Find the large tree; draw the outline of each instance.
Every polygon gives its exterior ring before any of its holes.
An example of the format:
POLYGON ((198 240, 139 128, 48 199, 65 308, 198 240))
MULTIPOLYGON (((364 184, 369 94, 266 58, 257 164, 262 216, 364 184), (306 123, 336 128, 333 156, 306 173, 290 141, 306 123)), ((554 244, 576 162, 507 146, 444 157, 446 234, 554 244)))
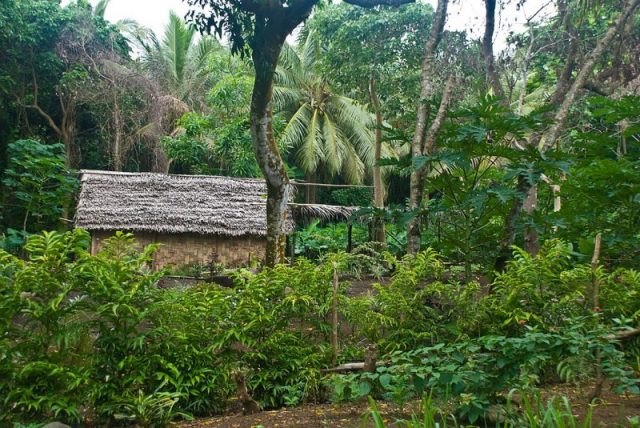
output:
MULTIPOLYGON (((193 7, 189 14, 191 20, 203 31, 213 31, 220 36, 224 33, 229 36, 233 52, 251 54, 255 71, 255 79, 252 96, 250 122, 254 151, 267 185, 267 236, 266 265, 271 266, 283 261, 285 248, 284 229, 287 205, 290 197, 290 186, 284 163, 277 148, 273 132, 272 97, 275 71, 282 48, 287 36, 301 23, 308 18, 313 8, 320 0, 289 0, 269 1, 247 0, 186 0, 189 5, 193 7)), ((381 4, 396 5, 413 2, 413 0, 348 0, 349 3, 365 7, 373 7, 381 4)))
MULTIPOLYGON (((438 110, 433 120, 429 126, 431 98, 438 92, 437 80, 433 78, 436 74, 436 52, 442 38, 447 14, 448 0, 439 0, 434 19, 424 50, 422 58, 420 85, 420 94, 417 108, 415 129, 411 144, 411 154, 414 164, 418 158, 432 154, 436 146, 436 138, 442 126, 453 88, 453 74, 449 75, 438 110)), ((420 213, 423 203, 424 185, 427 173, 428 161, 420 166, 414 165, 410 179, 410 192, 409 209, 415 212, 407 227, 408 252, 415 253, 420 250, 421 242, 421 217, 420 213)))
POLYGON ((87 59, 106 54, 126 58, 128 53, 126 42, 116 29, 94 13, 88 3, 78 1, 61 8, 56 2, 44 1, 24 2, 12 0, 5 5, 0 12, 0 83, 5 106, 17 112, 14 124, 16 134, 33 135, 42 123, 50 131, 54 139, 62 142, 65 147, 68 166, 78 167, 81 159, 81 146, 76 143, 78 117, 83 114, 77 110, 79 95, 84 80, 91 73, 93 63, 87 59))

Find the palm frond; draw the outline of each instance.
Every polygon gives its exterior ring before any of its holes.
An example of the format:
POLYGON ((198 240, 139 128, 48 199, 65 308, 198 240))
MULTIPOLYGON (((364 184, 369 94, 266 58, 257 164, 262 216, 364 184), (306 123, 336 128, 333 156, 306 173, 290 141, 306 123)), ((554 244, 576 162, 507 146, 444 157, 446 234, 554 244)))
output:
MULTIPOLYGON (((393 145, 383 141, 381 148, 381 159, 398 159, 401 155, 400 151, 395 147, 393 145)), ((394 171, 394 167, 390 165, 381 167, 381 172, 384 180, 390 173, 394 171)))
POLYGON ((330 114, 335 118, 334 120, 343 131, 356 150, 364 164, 368 166, 372 166, 374 162, 375 149, 374 144, 374 136, 371 128, 373 124, 373 117, 360 105, 348 98, 340 96, 332 96, 328 104, 330 107, 330 114))
POLYGON ((298 150, 298 157, 299 157, 302 169, 307 173, 311 173, 315 172, 319 163, 324 160, 322 149, 321 135, 319 131, 319 115, 317 110, 313 110, 308 126, 305 140, 298 150))
POLYGON ((284 43, 280 56, 280 60, 279 63, 282 68, 292 70, 300 70, 301 66, 301 60, 296 50, 288 43, 284 43))
POLYGON ((311 119, 311 112, 308 104, 305 103, 296 111, 288 122, 280 137, 280 145, 289 148, 295 147, 301 144, 301 142, 305 140, 308 125, 311 119))
POLYGON ((342 149, 344 156, 342 174, 348 183, 355 184, 360 184, 363 180, 365 173, 365 166, 355 148, 348 140, 344 140, 342 149))
POLYGON ((179 86, 183 79, 189 51, 195 31, 194 27, 187 27, 182 19, 172 11, 170 14, 169 22, 165 30, 163 42, 164 53, 170 67, 168 71, 175 86, 179 86))
POLYGON ((374 122, 372 115, 361 105, 350 98, 333 94, 331 96, 328 104, 331 105, 332 109, 344 124, 354 125, 359 124, 366 127, 370 127, 373 126, 374 122))
POLYGON ((323 135, 324 160, 331 176, 333 176, 340 172, 343 162, 343 152, 341 149, 341 140, 345 140, 339 135, 339 131, 331 119, 328 115, 324 115, 322 127, 323 135))
POLYGON ((93 9, 93 15, 101 18, 104 19, 105 13, 108 6, 111 0, 99 0, 95 5, 93 9))
POLYGON ((140 50, 144 52, 139 42, 148 40, 155 36, 150 28, 144 26, 132 19, 121 19, 115 24, 117 29, 125 38, 131 46, 140 48, 140 50))
POLYGON ((273 96, 274 110, 278 112, 283 111, 289 110, 297 108, 300 104, 305 98, 305 94, 299 90, 292 87, 278 86, 274 86, 273 92, 273 96))
POLYGON ((299 55, 299 59, 301 63, 303 69, 309 72, 313 72, 317 65, 320 52, 320 45, 318 41, 313 32, 309 32, 305 41, 301 48, 299 55))
POLYGON ((298 80, 295 75, 291 70, 278 66, 276 69, 274 76, 274 84, 278 86, 293 88, 293 87, 297 87, 298 80))
POLYGON ((209 36, 201 37, 193 49, 189 49, 189 53, 193 52, 189 59, 188 64, 192 65, 194 70, 194 74, 201 74, 207 66, 207 62, 211 54, 220 48, 220 43, 214 38, 209 36))
POLYGON ((147 32, 145 31, 143 32, 136 32, 132 34, 133 38, 134 38, 133 43, 142 53, 142 61, 147 62, 154 53, 160 51, 160 44, 155 34, 151 31, 147 32))

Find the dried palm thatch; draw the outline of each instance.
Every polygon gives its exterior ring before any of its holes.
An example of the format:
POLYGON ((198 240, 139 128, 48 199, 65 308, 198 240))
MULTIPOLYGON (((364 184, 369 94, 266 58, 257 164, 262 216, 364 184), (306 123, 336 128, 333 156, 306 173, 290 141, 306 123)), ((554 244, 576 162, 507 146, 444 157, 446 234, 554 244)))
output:
MULTIPOLYGON (((91 230, 120 230, 165 233, 193 233, 229 236, 266 236, 266 183, 262 180, 212 176, 169 175, 150 173, 121 173, 102 171, 82 171, 82 184, 76 216, 76 226, 91 230)), ((295 228, 291 219, 287 225, 287 233, 295 228)))
POLYGON ((295 220, 296 219, 308 223, 310 219, 319 219, 323 221, 346 221, 350 220, 352 214, 360 208, 358 207, 340 206, 316 204, 300 204, 290 203, 289 206, 295 220))
MULTIPOLYGON (((82 170, 81 175, 82 185, 76 215, 76 226, 89 230, 148 232, 163 233, 192 233, 228 236, 266 236, 266 183, 260 179, 211 176, 171 175, 152 173, 134 173, 82 170)), ((358 208, 331 205, 290 203, 285 233, 295 231, 294 219, 306 223, 317 218, 323 221, 348 221, 358 208)), ((291 198, 295 198, 296 188, 292 185, 291 198)))

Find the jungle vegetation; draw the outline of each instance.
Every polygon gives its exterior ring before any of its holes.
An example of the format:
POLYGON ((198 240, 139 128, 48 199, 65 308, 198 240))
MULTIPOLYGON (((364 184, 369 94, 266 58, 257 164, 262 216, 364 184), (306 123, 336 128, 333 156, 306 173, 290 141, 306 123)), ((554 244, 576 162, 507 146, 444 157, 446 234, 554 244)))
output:
POLYGON ((0 9, 0 425, 33 426, 54 420, 72 424, 164 426, 173 420, 222 414, 240 391, 261 409, 371 398, 373 423, 384 426, 373 399, 404 403, 423 400, 423 414, 411 426, 434 426, 438 423, 513 426, 566 426, 568 415, 531 401, 539 389, 556 382, 592 386, 595 400, 605 387, 622 394, 640 394, 640 0, 554 0, 526 17, 526 31, 509 34, 504 45, 494 46, 505 0, 483 0, 483 34, 448 30, 450 0, 428 4, 407 0, 283 1, 185 0, 191 10, 184 18, 171 12, 162 35, 129 20, 112 23, 103 19, 110 1, 5 0, 0 9), (201 285, 164 290, 157 285, 163 274, 148 267, 156 247, 138 248, 128 231, 118 232, 99 254, 90 254, 88 233, 72 228, 79 169, 264 177, 267 183, 267 253, 262 265, 224 271, 235 285, 224 287, 208 282, 203 265, 179 268, 201 278, 201 285), (293 179, 351 187, 312 187, 296 195, 300 202, 361 207, 347 222, 300 224, 286 253, 283 228, 293 179), (361 371, 333 370, 344 364, 365 361, 361 371), (514 389, 526 398, 517 406, 510 402, 514 389), (367 293, 352 293, 353 283, 366 283, 367 293))

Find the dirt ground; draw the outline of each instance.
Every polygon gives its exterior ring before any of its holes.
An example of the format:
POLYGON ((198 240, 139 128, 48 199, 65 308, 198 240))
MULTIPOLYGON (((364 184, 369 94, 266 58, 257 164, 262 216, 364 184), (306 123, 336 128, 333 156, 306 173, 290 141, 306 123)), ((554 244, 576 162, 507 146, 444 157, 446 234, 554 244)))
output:
MULTIPOLYGON (((616 395, 610 389, 605 387, 601 397, 595 401, 595 404, 592 417, 592 427, 626 427, 631 426, 628 422, 629 417, 640 416, 640 396, 634 395, 616 395)), ((565 396, 569 397, 574 414, 582 418, 588 411, 589 406, 587 403, 593 391, 593 385, 588 385, 578 388, 566 385, 560 385, 546 388, 542 392, 543 401, 555 396, 565 396)), ((561 404, 559 400, 556 400, 556 406, 561 404)))
MULTIPOLYGON (((246 428, 261 427, 268 428, 275 427, 298 428, 340 428, 363 427, 363 416, 368 413, 368 405, 364 401, 356 403, 348 403, 339 405, 327 404, 309 404, 293 408, 285 408, 277 410, 265 411, 249 416, 237 415, 225 416, 196 420, 179 424, 179 428, 246 428)), ((603 395, 594 408, 592 427, 625 427, 629 426, 627 417, 640 416, 640 396, 619 396, 606 389, 603 395)), ((563 385, 545 388, 542 393, 543 403, 551 397, 565 395, 570 398, 574 414, 582 418, 588 410, 587 400, 592 390, 592 386, 588 385, 578 388, 563 385)), ((410 419, 411 409, 416 403, 409 405, 402 409, 391 403, 378 402, 377 407, 385 420, 391 427, 396 419, 410 419)), ((563 404, 556 399, 556 407, 563 404)), ((373 426, 370 422, 364 426, 373 426)))
MULTIPOLYGON (((368 410, 368 405, 364 402, 359 403, 348 403, 339 405, 325 404, 308 404, 297 407, 262 412, 249 416, 237 415, 217 417, 206 419, 196 420, 178 425, 181 428, 219 428, 246 428, 261 427, 268 428, 275 427, 298 428, 340 428, 361 427, 363 417, 368 410)), ((378 403, 378 407, 386 421, 390 422, 401 417, 410 417, 410 413, 406 414, 399 412, 397 407, 388 403, 378 403)))

